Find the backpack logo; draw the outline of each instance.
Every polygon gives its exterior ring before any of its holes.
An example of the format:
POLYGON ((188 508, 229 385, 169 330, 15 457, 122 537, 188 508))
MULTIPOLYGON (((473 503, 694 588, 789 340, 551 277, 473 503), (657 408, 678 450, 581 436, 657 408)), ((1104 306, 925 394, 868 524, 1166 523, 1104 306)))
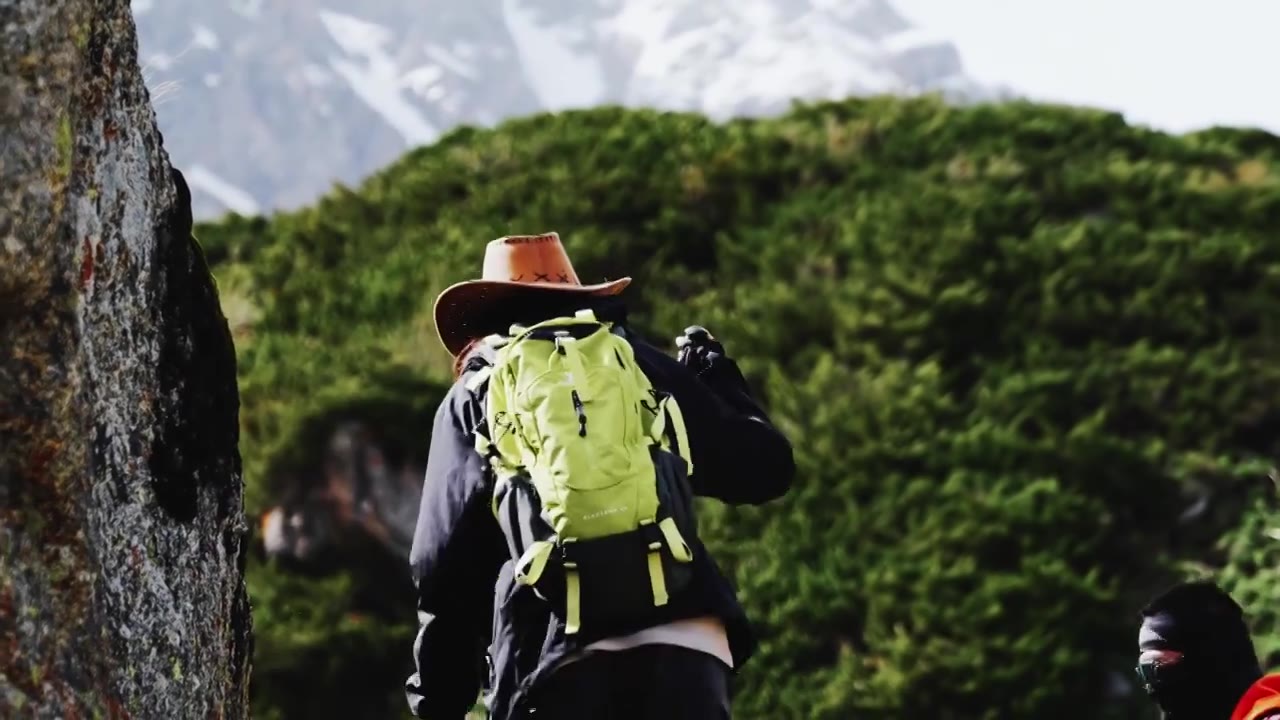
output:
POLYGON ((580 516, 580 519, 585 520, 594 520, 609 515, 619 513, 623 513, 630 509, 629 507, 624 505, 619 507, 609 508, 585 514, 580 516))

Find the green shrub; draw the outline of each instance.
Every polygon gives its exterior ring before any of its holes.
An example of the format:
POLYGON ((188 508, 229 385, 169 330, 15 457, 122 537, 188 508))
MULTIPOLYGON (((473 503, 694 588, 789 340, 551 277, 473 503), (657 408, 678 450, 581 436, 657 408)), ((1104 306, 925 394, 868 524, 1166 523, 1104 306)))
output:
MULTIPOLYGON (((953 109, 933 99, 876 99, 801 105, 782 118, 715 124, 694 115, 604 108, 519 119, 489 131, 463 129, 411 154, 353 190, 338 188, 314 207, 262 221, 238 219, 200 230, 239 309, 246 469, 252 508, 261 507, 274 462, 300 451, 298 430, 327 404, 374 395, 387 372, 444 386, 450 362, 435 340, 430 303, 446 284, 477 274, 485 241, 504 234, 559 230, 584 281, 632 274, 638 327, 661 343, 691 322, 702 322, 723 338, 796 446, 801 474, 788 498, 761 508, 705 510, 707 535, 760 627, 761 652, 740 677, 737 718, 1122 718, 1150 710, 1144 700, 1108 695, 1112 674, 1129 681, 1137 606, 1190 562, 1218 569, 1258 606, 1276 595, 1273 542, 1259 537, 1265 481, 1280 431, 1280 236, 1280 139, 1261 133, 1220 129, 1180 138, 1129 126, 1113 113, 1016 103, 953 109), (1182 511, 1207 492, 1207 511, 1184 519, 1182 511)), ((288 608, 291 578, 265 573, 255 579, 254 597, 271 667, 323 665, 332 678, 363 669, 376 642, 343 644, 356 630, 288 608), (346 647, 339 659, 293 648, 346 647)), ((399 689, 403 674, 359 681, 373 702, 399 689)), ((395 637, 406 657, 412 636, 398 626, 368 626, 369 638, 395 637)), ((288 686, 259 683, 264 707, 285 703, 288 686)), ((1261 643, 1276 661, 1280 626, 1271 613, 1261 643)), ((331 692, 360 692, 348 682, 331 692)))

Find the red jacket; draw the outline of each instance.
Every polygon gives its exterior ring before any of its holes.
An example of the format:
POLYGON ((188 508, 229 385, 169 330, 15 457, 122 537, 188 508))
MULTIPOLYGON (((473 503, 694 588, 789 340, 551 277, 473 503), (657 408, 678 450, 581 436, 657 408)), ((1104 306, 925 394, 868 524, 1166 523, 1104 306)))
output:
POLYGON ((1238 703, 1232 715, 1231 720, 1262 720, 1280 715, 1280 672, 1262 677, 1247 690, 1238 703))

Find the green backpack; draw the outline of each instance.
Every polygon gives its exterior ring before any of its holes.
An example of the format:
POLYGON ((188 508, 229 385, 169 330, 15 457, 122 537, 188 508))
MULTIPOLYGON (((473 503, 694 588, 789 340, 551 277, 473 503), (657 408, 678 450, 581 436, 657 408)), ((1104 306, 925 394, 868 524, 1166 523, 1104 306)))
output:
POLYGON ((563 616, 566 634, 577 634, 583 627, 607 630, 643 618, 689 584, 693 554, 686 539, 697 533, 688 479, 692 471, 686 431, 678 404, 671 395, 657 391, 637 365, 631 345, 609 322, 599 321, 591 310, 583 310, 570 317, 556 318, 487 338, 497 357, 472 378, 469 386, 476 391, 486 383, 484 432, 476 432, 476 449, 488 459, 496 478, 492 506, 515 560, 515 582, 530 586, 563 616))

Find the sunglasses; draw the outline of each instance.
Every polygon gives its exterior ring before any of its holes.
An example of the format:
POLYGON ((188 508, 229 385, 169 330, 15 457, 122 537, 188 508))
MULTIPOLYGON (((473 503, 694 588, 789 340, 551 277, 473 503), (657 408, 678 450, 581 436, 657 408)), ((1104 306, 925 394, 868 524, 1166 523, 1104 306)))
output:
POLYGON ((1145 652, 1141 655, 1135 671, 1147 694, 1153 693, 1160 680, 1161 668, 1175 665, 1184 657, 1181 652, 1170 650, 1154 650, 1145 652))

